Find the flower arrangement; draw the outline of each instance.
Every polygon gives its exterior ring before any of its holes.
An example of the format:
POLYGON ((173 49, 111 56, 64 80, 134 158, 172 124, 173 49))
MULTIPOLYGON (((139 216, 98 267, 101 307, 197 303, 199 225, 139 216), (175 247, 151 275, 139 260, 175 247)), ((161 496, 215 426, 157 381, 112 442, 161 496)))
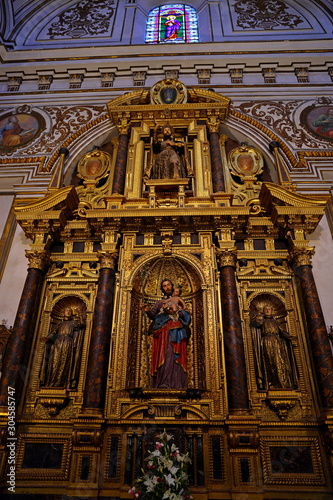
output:
POLYGON ((135 485, 129 491, 134 500, 142 499, 149 500, 163 500, 167 499, 174 500, 193 500, 187 489, 188 483, 187 464, 192 462, 187 454, 181 454, 175 444, 170 442, 174 436, 167 434, 165 430, 162 434, 158 435, 154 451, 149 451, 149 455, 145 460, 147 461, 146 472, 142 468, 143 475, 136 480, 135 485))

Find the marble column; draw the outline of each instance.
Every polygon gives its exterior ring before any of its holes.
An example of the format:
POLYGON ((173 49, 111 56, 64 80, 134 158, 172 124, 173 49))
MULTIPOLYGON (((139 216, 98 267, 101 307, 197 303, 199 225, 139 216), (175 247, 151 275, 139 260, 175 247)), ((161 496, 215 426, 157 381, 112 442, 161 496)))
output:
POLYGON ((2 374, 0 382, 0 406, 7 406, 8 392, 8 387, 15 388, 15 398, 18 406, 27 372, 36 320, 45 272, 50 263, 48 252, 28 251, 26 253, 29 263, 29 268, 13 328, 12 334, 10 335, 2 368, 2 374))
POLYGON ((315 371, 322 407, 325 409, 333 408, 333 359, 325 322, 320 303, 317 290, 312 271, 311 260, 313 249, 308 248, 306 249, 292 250, 292 258, 296 266, 295 273, 298 279, 301 292, 307 325, 315 371))
POLYGON ((129 123, 127 119, 123 119, 124 124, 118 125, 119 135, 119 141, 114 173, 112 189, 112 194, 123 195, 125 186, 126 170, 128 150, 129 135, 128 137, 129 129, 129 123))
POLYGON ((101 252, 99 256, 101 264, 92 327, 85 387, 84 392, 83 407, 92 410, 102 411, 104 407, 106 389, 106 385, 108 374, 108 367, 113 311, 113 307, 115 280, 115 265, 117 254, 115 253, 101 252))
POLYGON ((215 118, 217 117, 212 117, 207 123, 209 134, 210 151, 212 176, 213 188, 213 193, 221 192, 225 192, 225 187, 223 169, 222 159, 220 145, 220 139, 219 132, 220 122, 215 118))
POLYGON ((249 409, 249 404, 245 358, 244 346, 242 332, 240 311, 237 291, 235 271, 236 261, 236 252, 232 250, 219 251, 221 293, 222 315, 226 373, 229 411, 233 413, 237 411, 249 409))

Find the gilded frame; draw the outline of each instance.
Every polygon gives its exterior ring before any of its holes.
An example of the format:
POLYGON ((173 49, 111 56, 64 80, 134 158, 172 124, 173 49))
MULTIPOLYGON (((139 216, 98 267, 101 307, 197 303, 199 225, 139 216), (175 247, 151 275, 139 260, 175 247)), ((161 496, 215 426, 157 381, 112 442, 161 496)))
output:
POLYGON ((71 438, 60 434, 54 434, 50 433, 47 435, 43 435, 35 433, 29 434, 24 433, 19 435, 18 440, 18 449, 16 466, 17 480, 41 480, 45 481, 62 480, 67 480, 69 472, 71 446, 71 438), (63 444, 62 454, 60 468, 27 468, 23 467, 23 464, 26 445, 31 443, 34 444, 63 444))
POLYGON ((260 445, 263 465, 264 483, 267 485, 286 485, 317 486, 322 486, 326 484, 321 459, 321 454, 319 445, 319 441, 317 437, 291 437, 284 436, 284 438, 278 437, 272 437, 262 438, 260 445), (313 472, 276 472, 273 470, 271 450, 279 447, 288 450, 289 447, 291 457, 290 462, 292 461, 292 458, 297 458, 297 453, 302 454, 302 450, 308 449, 311 457, 311 464, 313 472), (297 448, 299 451, 294 452, 297 448))

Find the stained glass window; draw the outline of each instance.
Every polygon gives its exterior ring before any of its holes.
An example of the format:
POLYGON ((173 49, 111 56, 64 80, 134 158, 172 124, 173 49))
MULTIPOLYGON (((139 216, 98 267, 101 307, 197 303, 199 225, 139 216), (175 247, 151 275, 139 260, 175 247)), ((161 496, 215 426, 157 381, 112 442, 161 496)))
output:
POLYGON ((150 12, 148 17, 146 33, 146 43, 189 43, 198 42, 198 27, 196 10, 188 5, 178 4, 169 4, 157 7, 150 12))

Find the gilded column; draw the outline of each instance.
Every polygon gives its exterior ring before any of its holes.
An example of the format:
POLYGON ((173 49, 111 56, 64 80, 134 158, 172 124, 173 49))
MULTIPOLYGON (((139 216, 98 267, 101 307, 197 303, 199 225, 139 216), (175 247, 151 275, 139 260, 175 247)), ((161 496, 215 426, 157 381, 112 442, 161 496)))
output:
POLYGON ((312 271, 311 258, 314 252, 314 248, 307 248, 303 249, 293 249, 291 254, 296 267, 295 271, 299 281, 307 324, 315 370, 321 401, 323 408, 333 408, 333 359, 326 328, 325 322, 320 303, 317 290, 312 271))
POLYGON ((210 150, 211 160, 212 177, 213 187, 213 192, 225 192, 225 187, 221 152, 220 145, 220 139, 219 132, 220 122, 217 117, 212 117, 207 121, 207 125, 209 133, 210 150))
POLYGON ((236 259, 236 250, 223 250, 218 253, 220 268, 221 294, 222 316, 226 372, 229 409, 231 413, 240 410, 249 410, 249 404, 244 346, 242 333, 240 312, 238 298, 235 273, 236 259))
POLYGON ((22 390, 27 369, 34 331, 36 318, 39 305, 44 277, 46 270, 50 263, 49 254, 47 251, 26 251, 26 255, 29 260, 29 268, 18 309, 12 333, 9 339, 3 364, 2 375, 0 382, 0 406, 7 406, 8 392, 8 387, 15 388, 15 396, 18 406, 22 390))
POLYGON ((127 160, 129 136, 128 135, 130 127, 129 121, 125 118, 120 120, 120 122, 118 125, 119 137, 119 141, 114 173, 112 189, 112 193, 115 194, 123 195, 124 193, 127 160))
POLYGON ((113 312, 113 305, 115 281, 115 266, 117 253, 101 252, 99 256, 101 264, 99 278, 92 328, 85 387, 84 392, 83 407, 87 409, 102 411, 104 406, 107 376, 110 343, 113 312))

